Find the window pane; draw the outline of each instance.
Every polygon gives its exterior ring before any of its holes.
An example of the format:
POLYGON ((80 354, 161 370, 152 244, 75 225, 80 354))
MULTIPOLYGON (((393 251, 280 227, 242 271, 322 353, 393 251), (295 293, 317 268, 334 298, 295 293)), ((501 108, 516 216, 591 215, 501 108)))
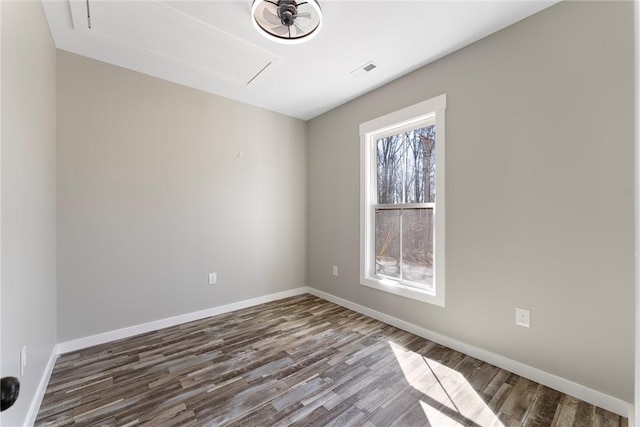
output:
POLYGON ((376 141, 377 167, 377 182, 378 204, 389 204, 402 203, 403 199, 402 195, 403 185, 402 155, 403 143, 403 135, 394 135, 389 137, 380 139, 376 141))
POLYGON ((376 141, 377 180, 378 204, 420 203, 435 202, 435 126, 431 125, 426 127, 412 130, 403 133, 380 139, 376 141))
POLYGON ((406 209, 402 211, 402 262, 403 280, 429 287, 434 286, 433 279, 433 209, 429 208, 423 209, 406 209))
POLYGON ((375 273, 379 275, 397 279, 400 279, 400 219, 401 211, 394 209, 376 209, 375 214, 375 273))

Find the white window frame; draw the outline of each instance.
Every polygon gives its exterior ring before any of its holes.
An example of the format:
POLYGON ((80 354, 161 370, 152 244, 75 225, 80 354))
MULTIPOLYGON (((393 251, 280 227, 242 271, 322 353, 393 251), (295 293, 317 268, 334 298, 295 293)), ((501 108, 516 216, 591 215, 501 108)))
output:
MULTIPOLYGON (((445 303, 445 152, 445 122, 446 94, 444 94, 361 124, 359 128, 361 144, 361 180, 360 184, 361 202, 360 213, 361 219, 360 242, 360 284, 386 292, 425 302, 444 307, 445 303), (435 123, 436 129, 435 137, 436 161, 434 224, 434 288, 428 289, 407 285, 395 280, 375 275, 375 234, 374 219, 377 194, 376 161, 376 141, 382 138, 409 130, 424 127, 435 123)), ((405 208, 411 207, 405 204, 405 208)))

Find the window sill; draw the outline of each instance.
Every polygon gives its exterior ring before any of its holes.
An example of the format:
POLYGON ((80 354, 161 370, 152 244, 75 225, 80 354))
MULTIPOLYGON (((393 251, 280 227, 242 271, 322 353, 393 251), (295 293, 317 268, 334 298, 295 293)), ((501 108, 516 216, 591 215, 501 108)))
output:
POLYGON ((420 301, 442 307, 445 306, 444 296, 436 296, 434 292, 409 287, 390 280, 383 280, 371 278, 365 278, 360 281, 361 285, 376 289, 385 292, 420 301))

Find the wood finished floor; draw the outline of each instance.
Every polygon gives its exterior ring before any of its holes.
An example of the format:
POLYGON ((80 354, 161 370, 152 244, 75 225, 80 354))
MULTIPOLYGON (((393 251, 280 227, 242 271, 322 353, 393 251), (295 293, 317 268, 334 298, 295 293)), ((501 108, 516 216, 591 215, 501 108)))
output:
POLYGON ((129 338, 62 355, 56 363, 36 422, 37 426, 255 426, 506 426, 627 426, 627 420, 614 414, 491 365, 313 296, 302 295, 129 338))

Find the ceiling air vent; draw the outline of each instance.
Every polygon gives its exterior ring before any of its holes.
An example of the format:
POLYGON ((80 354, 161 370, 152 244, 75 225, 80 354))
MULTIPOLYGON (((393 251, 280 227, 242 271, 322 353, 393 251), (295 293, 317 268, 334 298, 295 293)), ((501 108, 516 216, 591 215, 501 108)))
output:
POLYGON ((360 77, 370 72, 376 68, 377 68, 377 65, 372 61, 369 62, 359 67, 355 70, 350 73, 355 77, 360 77))

